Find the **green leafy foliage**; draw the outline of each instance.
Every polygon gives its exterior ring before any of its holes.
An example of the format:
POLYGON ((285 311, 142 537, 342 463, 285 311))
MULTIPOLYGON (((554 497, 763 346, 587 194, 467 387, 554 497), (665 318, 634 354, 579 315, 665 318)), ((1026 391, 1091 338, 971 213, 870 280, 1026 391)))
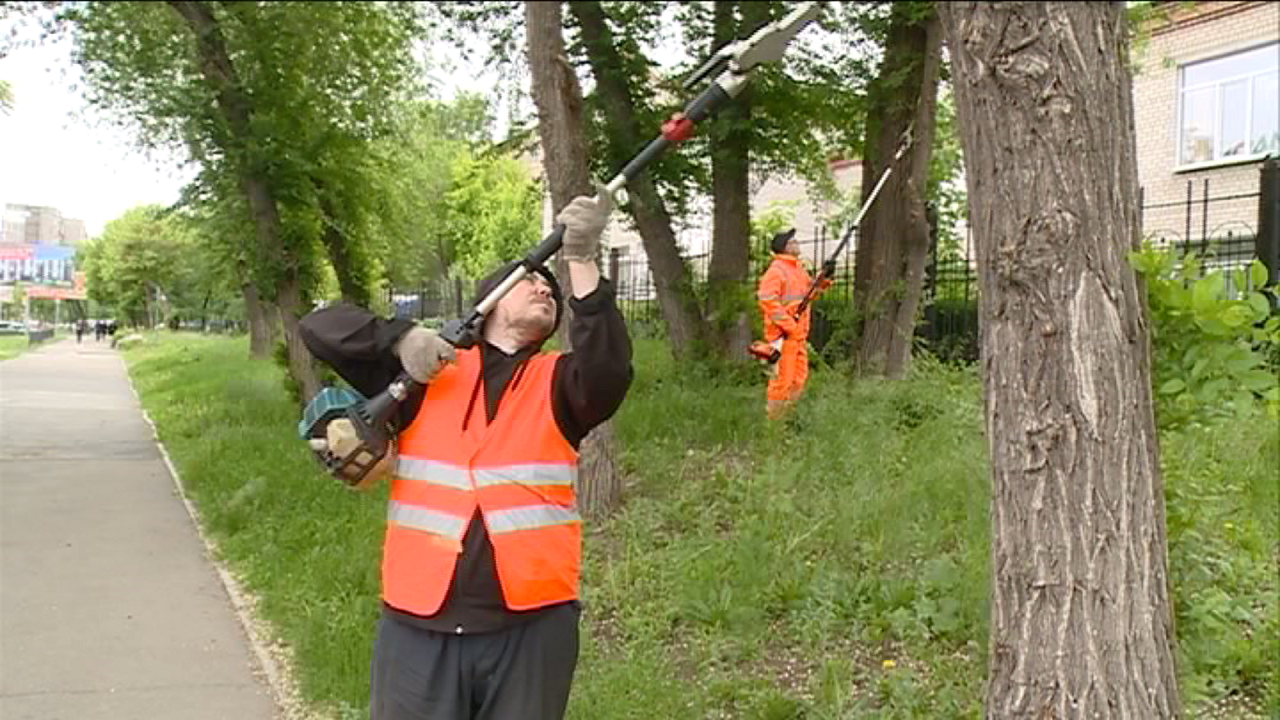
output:
POLYGON ((397 132, 374 143, 373 157, 378 166, 375 214, 381 246, 373 252, 379 253, 387 281, 395 288, 419 287, 425 282, 445 276, 456 259, 458 239, 451 234, 448 224, 448 196, 455 183, 456 168, 461 162, 476 163, 478 155, 487 152, 490 121, 488 103, 478 95, 462 94, 450 103, 423 100, 396 109, 397 132))
POLYGON ((88 294, 92 300, 109 309, 118 317, 143 326, 166 321, 176 315, 199 313, 203 290, 214 291, 214 285, 203 286, 200 270, 205 256, 190 226, 173 216, 163 217, 159 205, 132 208, 122 216, 107 223, 101 236, 90 241, 82 250, 88 294))
MULTIPOLYGON (((789 53, 780 64, 759 68, 750 85, 753 170, 763 175, 788 172, 814 182, 821 191, 832 192, 826 161, 833 156, 851 156, 861 141, 862 95, 869 68, 866 59, 878 36, 875 18, 884 13, 882 7, 842 2, 829 8, 819 20, 818 39, 803 39, 804 49, 789 53)), ((603 7, 640 126, 655 135, 662 124, 706 84, 689 91, 680 84, 714 51, 711 3, 608 2, 603 7), (679 43, 682 58, 660 57, 658 47, 673 40, 679 43)), ((440 31, 460 44, 463 31, 477 32, 488 41, 490 66, 509 69, 524 66, 521 3, 505 2, 440 3, 432 7, 433 20, 440 31)), ((677 221, 686 216, 696 195, 710 195, 711 183, 708 133, 728 131, 727 124, 716 122, 694 134, 676 153, 667 153, 649 168, 668 208, 677 221)), ((590 79, 585 43, 572 13, 565 11, 567 54, 586 91, 591 169, 597 177, 610 177, 640 148, 609 140, 618 131, 604 120, 601 100, 590 79)), ((769 14, 777 18, 792 8, 789 3, 770 3, 769 14)))
POLYGON ((754 268, 761 268, 767 265, 772 256, 770 241, 777 233, 782 232, 793 226, 798 202, 793 201, 784 203, 776 202, 751 217, 751 231, 749 249, 749 267, 754 268))
POLYGON ((1234 273, 1231 285, 1221 270, 1205 270, 1205 259, 1191 252, 1179 257, 1171 250, 1161 250, 1147 244, 1129 257, 1145 281, 1150 312, 1153 355, 1153 383, 1157 398, 1157 418, 1162 429, 1247 412, 1262 399, 1274 417, 1280 407, 1280 385, 1277 380, 1277 366, 1268 362, 1280 345, 1280 314, 1274 313, 1263 291, 1267 276, 1264 265, 1255 258, 1246 273, 1234 273), (1251 279, 1253 289, 1249 291, 1245 278, 1251 279))
POLYGON ((931 155, 927 199, 936 213, 936 224, 939 262, 958 261, 962 258, 962 248, 967 242, 958 229, 967 218, 967 192, 964 183, 958 181, 958 176, 963 166, 963 156, 957 129, 954 98, 948 86, 939 88, 938 108, 933 150, 931 155))
POLYGON ((217 198, 205 208, 243 212, 247 207, 229 196, 244 192, 240 182, 249 174, 265 178, 281 220, 280 236, 269 241, 255 232, 237 237, 243 245, 267 241, 269 246, 246 249, 250 257, 243 267, 262 288, 275 288, 283 273, 298 273, 308 293, 320 280, 326 260, 354 295, 367 293, 377 272, 373 220, 377 187, 368 157, 371 142, 393 130, 389 108, 415 93, 417 69, 410 47, 418 32, 417 13, 408 3, 202 3, 225 45, 232 67, 224 69, 232 91, 245 99, 249 127, 239 127, 227 114, 235 99, 211 86, 204 74, 194 32, 169 3, 93 2, 63 5, 60 18, 74 41, 73 57, 84 72, 86 100, 103 115, 127 129, 142 148, 180 154, 200 169, 199 193, 217 198))
POLYGON ((461 157, 453 168, 454 182, 446 197, 446 229, 455 247, 457 266, 468 277, 479 278, 504 262, 521 256, 537 241, 541 224, 542 198, 541 186, 532 180, 528 169, 516 159, 500 155, 486 158, 461 157))
POLYGON ((1227 697, 1250 698, 1254 706, 1266 702, 1268 718, 1280 711, 1280 670, 1274 662, 1280 655, 1280 589, 1276 572, 1277 530, 1280 526, 1280 485, 1276 481, 1276 468, 1280 466, 1275 419, 1256 407, 1210 425, 1191 426, 1162 435, 1162 463, 1166 484, 1171 589, 1178 634, 1180 684, 1187 708, 1207 707, 1227 697))

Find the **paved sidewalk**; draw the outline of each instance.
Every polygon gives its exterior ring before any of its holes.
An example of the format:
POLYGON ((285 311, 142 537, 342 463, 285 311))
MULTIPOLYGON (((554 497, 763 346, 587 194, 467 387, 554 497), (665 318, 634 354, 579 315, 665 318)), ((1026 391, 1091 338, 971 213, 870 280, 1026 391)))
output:
POLYGON ((179 718, 186 720, 268 720, 278 713, 231 602, 205 551, 129 385, 123 360, 107 344, 87 338, 78 346, 73 337, 0 363, 0 718, 7 720, 141 720, 179 718))

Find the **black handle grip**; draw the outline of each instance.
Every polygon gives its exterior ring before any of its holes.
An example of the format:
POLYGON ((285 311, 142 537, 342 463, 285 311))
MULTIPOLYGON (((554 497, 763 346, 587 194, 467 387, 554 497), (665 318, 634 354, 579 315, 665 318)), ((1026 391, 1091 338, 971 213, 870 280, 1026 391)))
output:
POLYGON ((477 332, 483 320, 483 316, 473 308, 466 317, 450 320, 444 325, 439 333, 440 337, 457 349, 468 349, 474 347, 478 341, 477 332))
POLYGON ((527 271, 532 272, 536 267, 543 264, 562 247, 564 234, 567 228, 558 222, 553 228, 550 234, 524 258, 523 264, 527 271))
POLYGON ((670 142, 662 135, 658 135, 639 153, 626 164, 621 172, 629 182, 633 180, 650 164, 657 158, 670 146, 670 142))

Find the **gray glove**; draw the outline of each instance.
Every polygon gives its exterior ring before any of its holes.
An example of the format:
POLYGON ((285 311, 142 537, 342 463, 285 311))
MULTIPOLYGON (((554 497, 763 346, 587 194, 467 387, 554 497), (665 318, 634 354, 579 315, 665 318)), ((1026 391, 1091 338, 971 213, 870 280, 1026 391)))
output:
POLYGON ((592 262, 596 260, 597 251, 603 232, 607 225, 614 206, 613 197, 602 184, 596 182, 597 193, 595 197, 581 196, 575 197, 556 217, 557 222, 566 225, 562 243, 562 251, 566 259, 592 262))
POLYGON ((431 381, 446 363, 456 362, 456 353, 454 347, 444 340, 434 331, 420 327, 414 327, 404 334, 396 345, 395 350, 406 372, 417 382, 425 385, 431 381))

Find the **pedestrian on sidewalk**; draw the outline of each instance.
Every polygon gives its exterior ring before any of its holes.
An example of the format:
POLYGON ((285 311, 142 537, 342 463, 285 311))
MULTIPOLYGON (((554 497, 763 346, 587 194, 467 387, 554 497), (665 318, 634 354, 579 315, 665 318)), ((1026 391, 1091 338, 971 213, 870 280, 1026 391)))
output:
MULTIPOLYGON (((374 646, 371 673, 371 720, 560 720, 565 712, 579 651, 581 527, 575 496, 579 444, 593 428, 610 418, 622 404, 633 377, 630 340, 609 281, 601 278, 594 257, 614 205, 604 190, 596 197, 576 197, 556 219, 566 226, 562 249, 572 281, 571 352, 543 352, 542 347, 558 328, 565 300, 555 277, 542 265, 513 287, 485 318, 482 343, 458 352, 435 333, 404 319, 385 320, 345 303, 314 311, 301 320, 301 334, 310 350, 368 398, 382 392, 402 370, 426 387, 402 404, 382 558, 382 610, 374 646)), ((512 262, 487 276, 477 287, 477 303, 517 266, 512 262)))

